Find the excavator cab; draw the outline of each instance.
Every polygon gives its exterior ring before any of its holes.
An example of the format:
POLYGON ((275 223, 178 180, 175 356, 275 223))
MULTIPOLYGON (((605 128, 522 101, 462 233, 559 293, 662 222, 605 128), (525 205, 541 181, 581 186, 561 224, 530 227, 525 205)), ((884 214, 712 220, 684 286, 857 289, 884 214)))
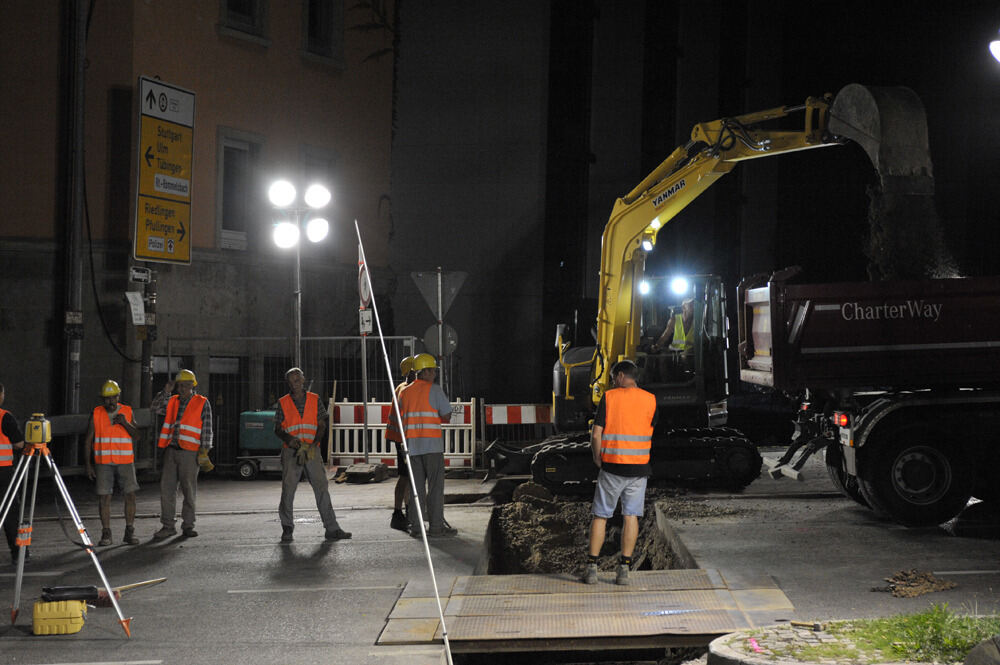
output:
POLYGON ((639 385, 656 396, 662 417, 660 426, 669 428, 719 426, 725 424, 725 399, 728 393, 726 368, 727 332, 724 291, 721 279, 713 275, 690 275, 684 276, 644 278, 637 286, 637 298, 641 304, 635 360, 640 369, 639 385))

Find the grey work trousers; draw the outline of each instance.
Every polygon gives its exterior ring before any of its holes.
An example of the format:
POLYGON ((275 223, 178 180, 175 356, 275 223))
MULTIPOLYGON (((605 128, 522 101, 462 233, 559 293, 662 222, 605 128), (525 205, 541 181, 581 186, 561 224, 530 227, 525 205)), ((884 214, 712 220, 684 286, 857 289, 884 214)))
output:
POLYGON ((195 524, 195 518, 197 487, 197 480, 199 469, 197 458, 198 452, 167 446, 164 450, 162 461, 162 472, 160 485, 161 501, 161 521, 164 526, 174 527, 175 519, 177 490, 179 485, 183 498, 181 515, 182 519, 182 529, 193 528, 195 524))
POLYGON ((314 492, 317 508, 325 528, 328 531, 340 529, 332 504, 326 470, 322 462, 320 451, 317 449, 315 456, 304 465, 298 465, 296 458, 297 451, 290 448, 283 448, 281 454, 282 476, 282 491, 278 510, 280 522, 283 528, 290 528, 294 526, 293 508, 294 499, 299 481, 304 473, 314 492))
POLYGON ((419 500, 422 508, 426 507, 427 512, 423 516, 424 520, 429 522, 431 530, 440 530, 444 525, 444 454, 443 452, 417 455, 410 455, 409 460, 417 492, 412 493, 408 508, 410 520, 413 524, 417 524, 417 511, 414 501, 419 500))

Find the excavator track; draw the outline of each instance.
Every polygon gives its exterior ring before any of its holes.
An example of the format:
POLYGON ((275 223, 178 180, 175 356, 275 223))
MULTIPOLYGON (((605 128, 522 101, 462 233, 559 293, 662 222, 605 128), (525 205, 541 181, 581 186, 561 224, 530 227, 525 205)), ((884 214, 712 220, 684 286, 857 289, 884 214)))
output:
MULTIPOLYGON (((654 440, 651 456, 652 475, 649 482, 717 487, 737 491, 745 487, 760 475, 762 460, 754 444, 732 428, 691 428, 668 432, 665 438, 654 440)), ((551 437, 539 444, 531 463, 532 480, 557 494, 580 495, 592 492, 599 470, 593 463, 588 432, 578 432, 551 437)))

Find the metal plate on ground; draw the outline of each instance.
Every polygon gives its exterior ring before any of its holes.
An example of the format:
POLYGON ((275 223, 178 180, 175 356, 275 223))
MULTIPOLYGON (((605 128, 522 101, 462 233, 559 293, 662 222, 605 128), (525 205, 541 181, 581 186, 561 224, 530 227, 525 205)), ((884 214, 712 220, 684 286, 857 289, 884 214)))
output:
MULTIPOLYGON (((577 576, 567 574, 549 575, 491 575, 458 577, 452 590, 451 596, 473 595, 576 593, 654 591, 727 588, 722 578, 715 570, 685 569, 687 570, 639 571, 631 573, 631 586, 603 585, 583 585, 577 576)), ((602 582, 613 582, 614 572, 601 573, 602 582)))
POLYGON ((428 619, 410 619, 393 619, 388 622, 376 642, 378 644, 429 644, 440 640, 434 637, 439 628, 439 622, 438 618, 428 619))
POLYGON ((581 613, 609 613, 628 612, 639 615, 657 612, 676 613, 729 609, 734 610, 739 609, 730 593, 724 590, 691 590, 683 591, 619 593, 588 593, 457 596, 450 599, 445 613, 446 617, 453 616, 496 616, 581 613))
MULTIPOLYGON (((720 635, 751 627, 740 611, 730 610, 696 611, 692 610, 679 613, 655 611, 643 613, 629 612, 606 612, 579 614, 455 617, 447 622, 450 642, 458 642, 467 640, 484 641, 488 640, 557 639, 640 636, 679 634, 720 635)), ((439 630, 435 638, 442 638, 439 630)))

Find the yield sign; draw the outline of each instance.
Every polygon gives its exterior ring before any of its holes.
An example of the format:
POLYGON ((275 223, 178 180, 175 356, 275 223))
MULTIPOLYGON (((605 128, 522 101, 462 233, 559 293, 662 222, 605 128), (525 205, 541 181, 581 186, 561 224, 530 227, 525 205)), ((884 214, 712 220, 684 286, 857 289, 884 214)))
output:
POLYGON ((446 272, 440 271, 433 272, 412 272, 411 276, 434 315, 438 315, 437 307, 438 295, 438 280, 439 274, 441 279, 441 310, 440 315, 442 319, 449 309, 454 299, 467 277, 467 272, 457 271, 446 272))

